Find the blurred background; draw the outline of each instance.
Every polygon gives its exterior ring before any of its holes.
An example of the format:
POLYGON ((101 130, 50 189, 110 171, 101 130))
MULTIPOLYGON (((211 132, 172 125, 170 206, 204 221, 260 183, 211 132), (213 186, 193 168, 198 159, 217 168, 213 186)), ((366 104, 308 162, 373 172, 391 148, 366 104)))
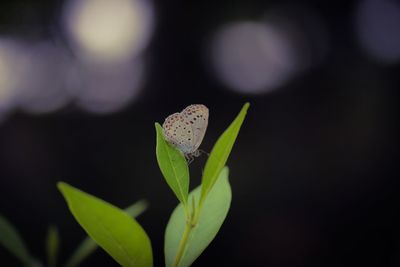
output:
MULTIPOLYGON (((162 123, 165 117, 195 103, 203 103, 210 108, 209 127, 201 148, 208 151, 247 100, 251 103, 249 113, 229 161, 233 199, 231 209, 219 235, 193 266, 400 266, 400 238, 398 162, 398 140, 400 68, 400 2, 393 0, 327 1, 266 1, 224 0, 220 1, 98 0, 2 0, 0 4, 0 213, 16 225, 33 253, 44 260, 44 238, 49 224, 58 225, 62 240, 61 262, 65 260, 85 235, 71 215, 55 185, 60 179, 123 208, 143 197, 150 202, 150 208, 138 219, 152 240, 156 266, 163 266, 163 234, 170 214, 178 202, 165 183, 156 163, 154 121, 162 123)), ((112 259, 99 249, 83 266, 116 266, 112 259)), ((192 188, 199 184, 202 167, 206 159, 204 155, 191 164, 192 188)), ((0 247, 0 266, 20 266, 19 262, 0 247)))

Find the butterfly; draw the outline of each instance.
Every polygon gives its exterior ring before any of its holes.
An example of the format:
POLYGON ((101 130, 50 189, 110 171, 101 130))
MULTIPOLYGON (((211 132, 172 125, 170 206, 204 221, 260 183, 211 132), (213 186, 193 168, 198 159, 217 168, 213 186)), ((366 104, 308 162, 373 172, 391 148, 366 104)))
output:
POLYGON ((178 149, 182 152, 190 164, 194 158, 200 156, 201 152, 199 147, 204 137, 208 124, 209 110, 205 105, 199 104, 194 104, 187 107, 179 113, 174 113, 166 118, 163 124, 163 133, 165 138, 170 144, 178 149))

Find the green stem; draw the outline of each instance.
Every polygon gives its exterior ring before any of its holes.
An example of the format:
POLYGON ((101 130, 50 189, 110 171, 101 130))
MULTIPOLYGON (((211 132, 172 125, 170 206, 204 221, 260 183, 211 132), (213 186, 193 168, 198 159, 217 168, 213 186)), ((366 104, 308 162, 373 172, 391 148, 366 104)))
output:
POLYGON ((183 256, 190 233, 193 227, 193 226, 190 220, 187 220, 187 222, 185 226, 182 238, 180 242, 176 256, 176 257, 172 266, 174 267, 178 267, 181 260, 183 256))
POLYGON ((200 198, 200 199, 197 210, 196 211, 193 215, 193 217, 191 221, 191 225, 193 226, 197 225, 200 215, 201 212, 203 207, 204 202, 202 198, 200 198))
POLYGON ((192 212, 191 214, 187 206, 186 209, 186 222, 183 234, 177 252, 174 262, 172 266, 174 267, 178 267, 181 261, 185 251, 190 234, 192 230, 197 224, 201 208, 202 207, 200 207, 196 209, 196 206, 194 197, 193 196, 192 203, 192 212))
POLYGON ((190 217, 190 211, 188 205, 186 205, 182 203, 184 207, 185 217, 188 222, 191 218, 190 217))

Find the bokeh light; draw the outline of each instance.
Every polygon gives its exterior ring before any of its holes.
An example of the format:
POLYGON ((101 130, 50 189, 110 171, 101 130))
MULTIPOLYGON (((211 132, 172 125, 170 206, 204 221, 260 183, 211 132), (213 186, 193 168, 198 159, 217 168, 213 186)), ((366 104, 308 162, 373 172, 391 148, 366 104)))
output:
POLYGON ((0 111, 3 107, 3 109, 9 105, 10 101, 13 97, 14 92, 15 88, 16 79, 13 75, 11 58, 8 50, 4 43, 0 42, 0 78, 1 76, 0 83, 0 111))
POLYGON ((3 38, 0 42, 0 100, 0 113, 2 118, 10 111, 18 108, 32 114, 39 114, 55 112, 72 103, 85 111, 98 114, 107 114, 116 112, 127 106, 137 96, 144 82, 145 74, 144 61, 140 58, 111 63, 104 63, 75 60, 63 47, 49 41, 32 42, 29 44, 3 38))
POLYGON ((19 108, 29 113, 38 114, 53 112, 63 107, 70 102, 71 98, 70 94, 72 82, 73 61, 68 56, 64 49, 47 41, 35 42, 28 43, 15 40, 6 39, 0 42, 0 110, 11 110, 19 108))
POLYGON ((355 24, 356 30, 360 44, 368 54, 370 56, 376 60, 385 63, 391 63, 399 61, 400 57, 400 36, 399 32, 400 26, 400 4, 398 1, 378 0, 365 0, 361 2, 360 1, 355 18, 355 24))
POLYGON ((287 38, 277 29, 273 26, 266 23, 251 21, 241 21, 228 24, 224 26, 216 33, 211 45, 211 56, 217 76, 229 87, 239 92, 252 93, 260 93, 270 91, 282 85, 290 76, 294 70, 295 65, 294 58, 294 52, 287 38))
POLYGON ((72 47, 84 58, 88 60, 101 61, 116 61, 123 60, 132 56, 136 55, 146 47, 148 43, 153 30, 154 22, 153 8, 150 2, 146 0, 88 0, 84 1, 78 0, 71 0, 65 5, 64 12, 63 21, 67 35, 71 42, 72 47))
POLYGON ((25 62, 23 55, 24 50, 22 45, 16 41, 5 38, 0 39, 0 113, 6 112, 14 108, 16 104, 19 90, 21 87, 21 81, 23 77, 25 62))
POLYGON ((211 42, 210 57, 217 77, 230 89, 246 94, 256 94, 270 92, 283 86, 295 77, 320 64, 324 60, 329 49, 329 40, 327 30, 323 21, 316 11, 306 5, 287 4, 270 7, 260 20, 239 21, 228 23, 220 28, 213 36, 211 42))
POLYGON ((295 52, 293 54, 295 58, 296 66, 296 71, 300 73, 308 70, 323 63, 330 48, 330 40, 328 31, 325 22, 317 11, 313 8, 304 4, 301 5, 294 3, 288 4, 278 5, 268 10, 264 20, 268 23, 274 25, 281 33, 285 35, 295 52))
POLYGON ((88 64, 81 66, 82 84, 80 90, 76 91, 76 103, 84 110, 92 113, 101 114, 113 113, 120 110, 125 107, 135 99, 138 95, 143 86, 145 75, 145 71, 144 62, 140 59, 129 62, 125 64, 118 64, 114 65, 110 64, 100 65, 92 65, 88 64))
POLYGON ((30 46, 29 50, 25 54, 26 61, 24 70, 26 70, 22 78, 23 85, 20 90, 18 101, 21 108, 30 113, 37 114, 53 112, 59 110, 71 102, 72 95, 69 93, 79 80, 77 76, 77 70, 73 61, 68 55, 64 49, 49 42, 43 41, 30 46))

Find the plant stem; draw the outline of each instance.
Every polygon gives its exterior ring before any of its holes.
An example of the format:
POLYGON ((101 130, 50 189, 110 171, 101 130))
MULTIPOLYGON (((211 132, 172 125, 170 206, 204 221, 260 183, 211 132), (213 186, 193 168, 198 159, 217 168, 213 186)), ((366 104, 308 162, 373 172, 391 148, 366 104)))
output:
POLYGON ((176 257, 172 266, 174 267, 178 267, 181 260, 183 256, 184 251, 186 247, 187 242, 191 231, 193 227, 192 222, 189 220, 187 220, 182 237, 181 241, 180 242, 176 256, 176 257))
POLYGON ((190 234, 193 228, 197 225, 202 206, 202 205, 196 208, 195 198, 193 196, 192 201, 192 208, 191 213, 188 207, 186 207, 186 222, 183 234, 180 242, 174 262, 172 266, 174 267, 178 267, 181 261, 185 251, 190 234))
POLYGON ((194 227, 196 225, 197 225, 200 215, 200 214, 202 210, 204 201, 203 203, 200 198, 199 204, 196 211, 193 215, 191 222, 191 226, 194 227))

